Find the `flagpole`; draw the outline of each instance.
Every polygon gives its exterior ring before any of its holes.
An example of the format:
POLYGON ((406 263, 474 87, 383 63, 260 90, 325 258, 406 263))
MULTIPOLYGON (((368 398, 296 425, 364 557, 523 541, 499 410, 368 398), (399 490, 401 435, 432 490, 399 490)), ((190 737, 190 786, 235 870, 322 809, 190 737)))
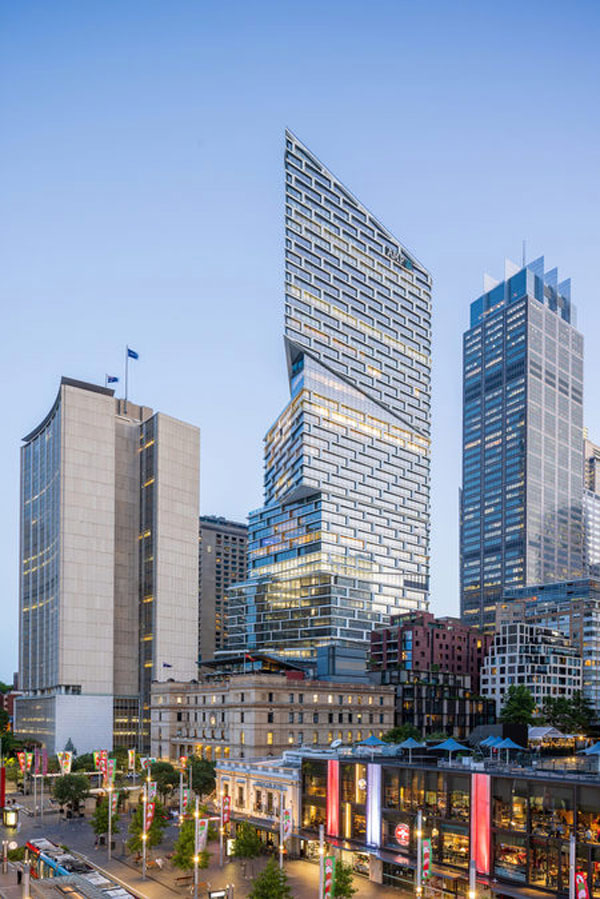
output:
POLYGON ((195 806, 195 829, 194 834, 195 836, 194 843, 194 899, 198 899, 198 874, 199 852, 199 797, 196 795, 195 806))
POLYGON ((125 399, 124 410, 126 414, 127 412, 128 387, 128 369, 129 349, 126 344, 125 363, 125 399))
POLYGON ((142 875, 142 879, 146 880, 146 862, 147 840, 146 826, 147 814, 147 788, 144 784, 143 795, 143 830, 142 834, 143 852, 142 875))

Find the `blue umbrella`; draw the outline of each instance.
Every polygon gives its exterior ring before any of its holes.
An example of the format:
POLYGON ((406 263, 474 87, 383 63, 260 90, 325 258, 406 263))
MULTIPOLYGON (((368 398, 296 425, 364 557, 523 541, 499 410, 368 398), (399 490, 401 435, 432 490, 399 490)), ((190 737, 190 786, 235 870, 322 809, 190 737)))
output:
POLYGON ((582 751, 587 755, 600 755, 600 741, 582 751))
POLYGON ((410 737, 405 740, 398 746, 403 749, 408 749, 409 753, 409 763, 413 762, 412 761, 412 750, 415 748, 423 748, 424 744, 422 744, 415 740, 414 738, 410 737))
POLYGON ((481 746, 488 747, 494 740, 495 742, 496 737, 492 735, 489 735, 481 741, 479 745, 481 746))
POLYGON ((470 748, 458 743, 454 738, 450 738, 445 741, 435 746, 429 747, 429 751, 445 751, 449 752, 449 757, 451 762, 453 752, 461 751, 472 752, 470 748))
POLYGON ((524 750, 524 747, 517 744, 510 738, 505 738, 495 745, 495 748, 499 750, 502 749, 506 749, 507 753, 506 760, 508 764, 509 758, 509 753, 511 749, 524 750))
POLYGON ((373 735, 370 736, 356 745, 363 746, 374 747, 387 745, 381 740, 373 735))

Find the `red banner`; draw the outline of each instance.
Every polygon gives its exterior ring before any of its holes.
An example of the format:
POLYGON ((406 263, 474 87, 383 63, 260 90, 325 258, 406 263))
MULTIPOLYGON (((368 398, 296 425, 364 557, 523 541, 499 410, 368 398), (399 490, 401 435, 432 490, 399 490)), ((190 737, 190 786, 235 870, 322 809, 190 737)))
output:
POLYGON ((112 796, 111 798, 112 814, 116 813, 118 804, 119 793, 115 792, 112 796))
POLYGON ((230 820, 231 810, 231 798, 227 795, 222 798, 222 814, 223 824, 227 824, 230 820))
POLYGON ((17 757, 19 764, 20 769, 23 774, 26 768, 26 756, 25 752, 17 752, 17 757))
POLYGON ((432 848, 430 839, 425 839, 423 842, 422 869, 422 873, 423 879, 427 879, 431 873, 431 860, 432 848))
POLYGON ((324 874, 323 895, 323 899, 332 899, 335 874, 335 857, 326 857, 324 860, 324 874))
POLYGON ((399 844, 405 847, 409 847, 410 837, 410 829, 408 823, 399 823, 395 829, 395 837, 399 844))
POLYGON ((0 809, 3 809, 5 807, 6 799, 6 773, 5 768, 3 765, 0 769, 0 809))
POLYGON ((155 809, 155 802, 148 802, 146 805, 146 810, 144 826, 144 832, 147 833, 151 826, 153 821, 155 809))
POLYGON ((575 874, 575 887, 576 899, 589 899, 589 892, 588 888, 587 877, 585 873, 580 872, 575 874))

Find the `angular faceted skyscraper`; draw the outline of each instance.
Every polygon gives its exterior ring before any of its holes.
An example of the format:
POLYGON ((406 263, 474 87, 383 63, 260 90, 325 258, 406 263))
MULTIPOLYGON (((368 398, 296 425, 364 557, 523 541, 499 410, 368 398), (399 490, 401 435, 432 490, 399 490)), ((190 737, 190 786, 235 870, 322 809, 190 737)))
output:
POLYGON ((249 516, 248 581, 235 587, 229 594, 228 651, 264 649, 298 659, 314 655, 319 645, 364 646, 370 630, 396 612, 427 607, 429 565, 431 277, 422 264, 288 131, 285 156, 286 198, 285 343, 291 400, 265 437, 265 506, 249 516))
POLYGON ((496 606, 506 591, 521 586, 567 580, 582 576, 583 412, 583 337, 575 327, 569 279, 559 283, 556 269, 545 272, 543 256, 521 268, 508 262, 504 282, 486 284, 486 292, 471 304, 471 326, 464 336, 463 367, 463 482, 461 512, 461 614, 465 623, 494 631, 496 606))

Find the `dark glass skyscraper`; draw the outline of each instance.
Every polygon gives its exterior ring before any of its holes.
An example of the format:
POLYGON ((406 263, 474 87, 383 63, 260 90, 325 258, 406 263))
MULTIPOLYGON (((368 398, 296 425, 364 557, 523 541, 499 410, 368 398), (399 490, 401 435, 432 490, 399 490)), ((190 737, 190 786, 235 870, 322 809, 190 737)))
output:
POLYGON ((365 646, 371 628, 396 612, 426 607, 429 570, 429 491, 431 276, 412 254, 288 131, 285 158, 286 194, 285 342, 291 400, 265 437, 265 505, 249 517, 249 579, 229 594, 228 649, 242 651, 259 647, 294 657, 312 656, 319 645, 365 646))
POLYGON ((543 256, 519 270, 518 266, 471 304, 471 325, 463 339, 463 483, 461 503, 461 612, 464 622, 493 630, 496 606, 505 590, 524 585, 563 580, 582 575, 583 409, 583 336, 575 329, 569 279, 559 283, 556 269, 545 273, 543 256))

